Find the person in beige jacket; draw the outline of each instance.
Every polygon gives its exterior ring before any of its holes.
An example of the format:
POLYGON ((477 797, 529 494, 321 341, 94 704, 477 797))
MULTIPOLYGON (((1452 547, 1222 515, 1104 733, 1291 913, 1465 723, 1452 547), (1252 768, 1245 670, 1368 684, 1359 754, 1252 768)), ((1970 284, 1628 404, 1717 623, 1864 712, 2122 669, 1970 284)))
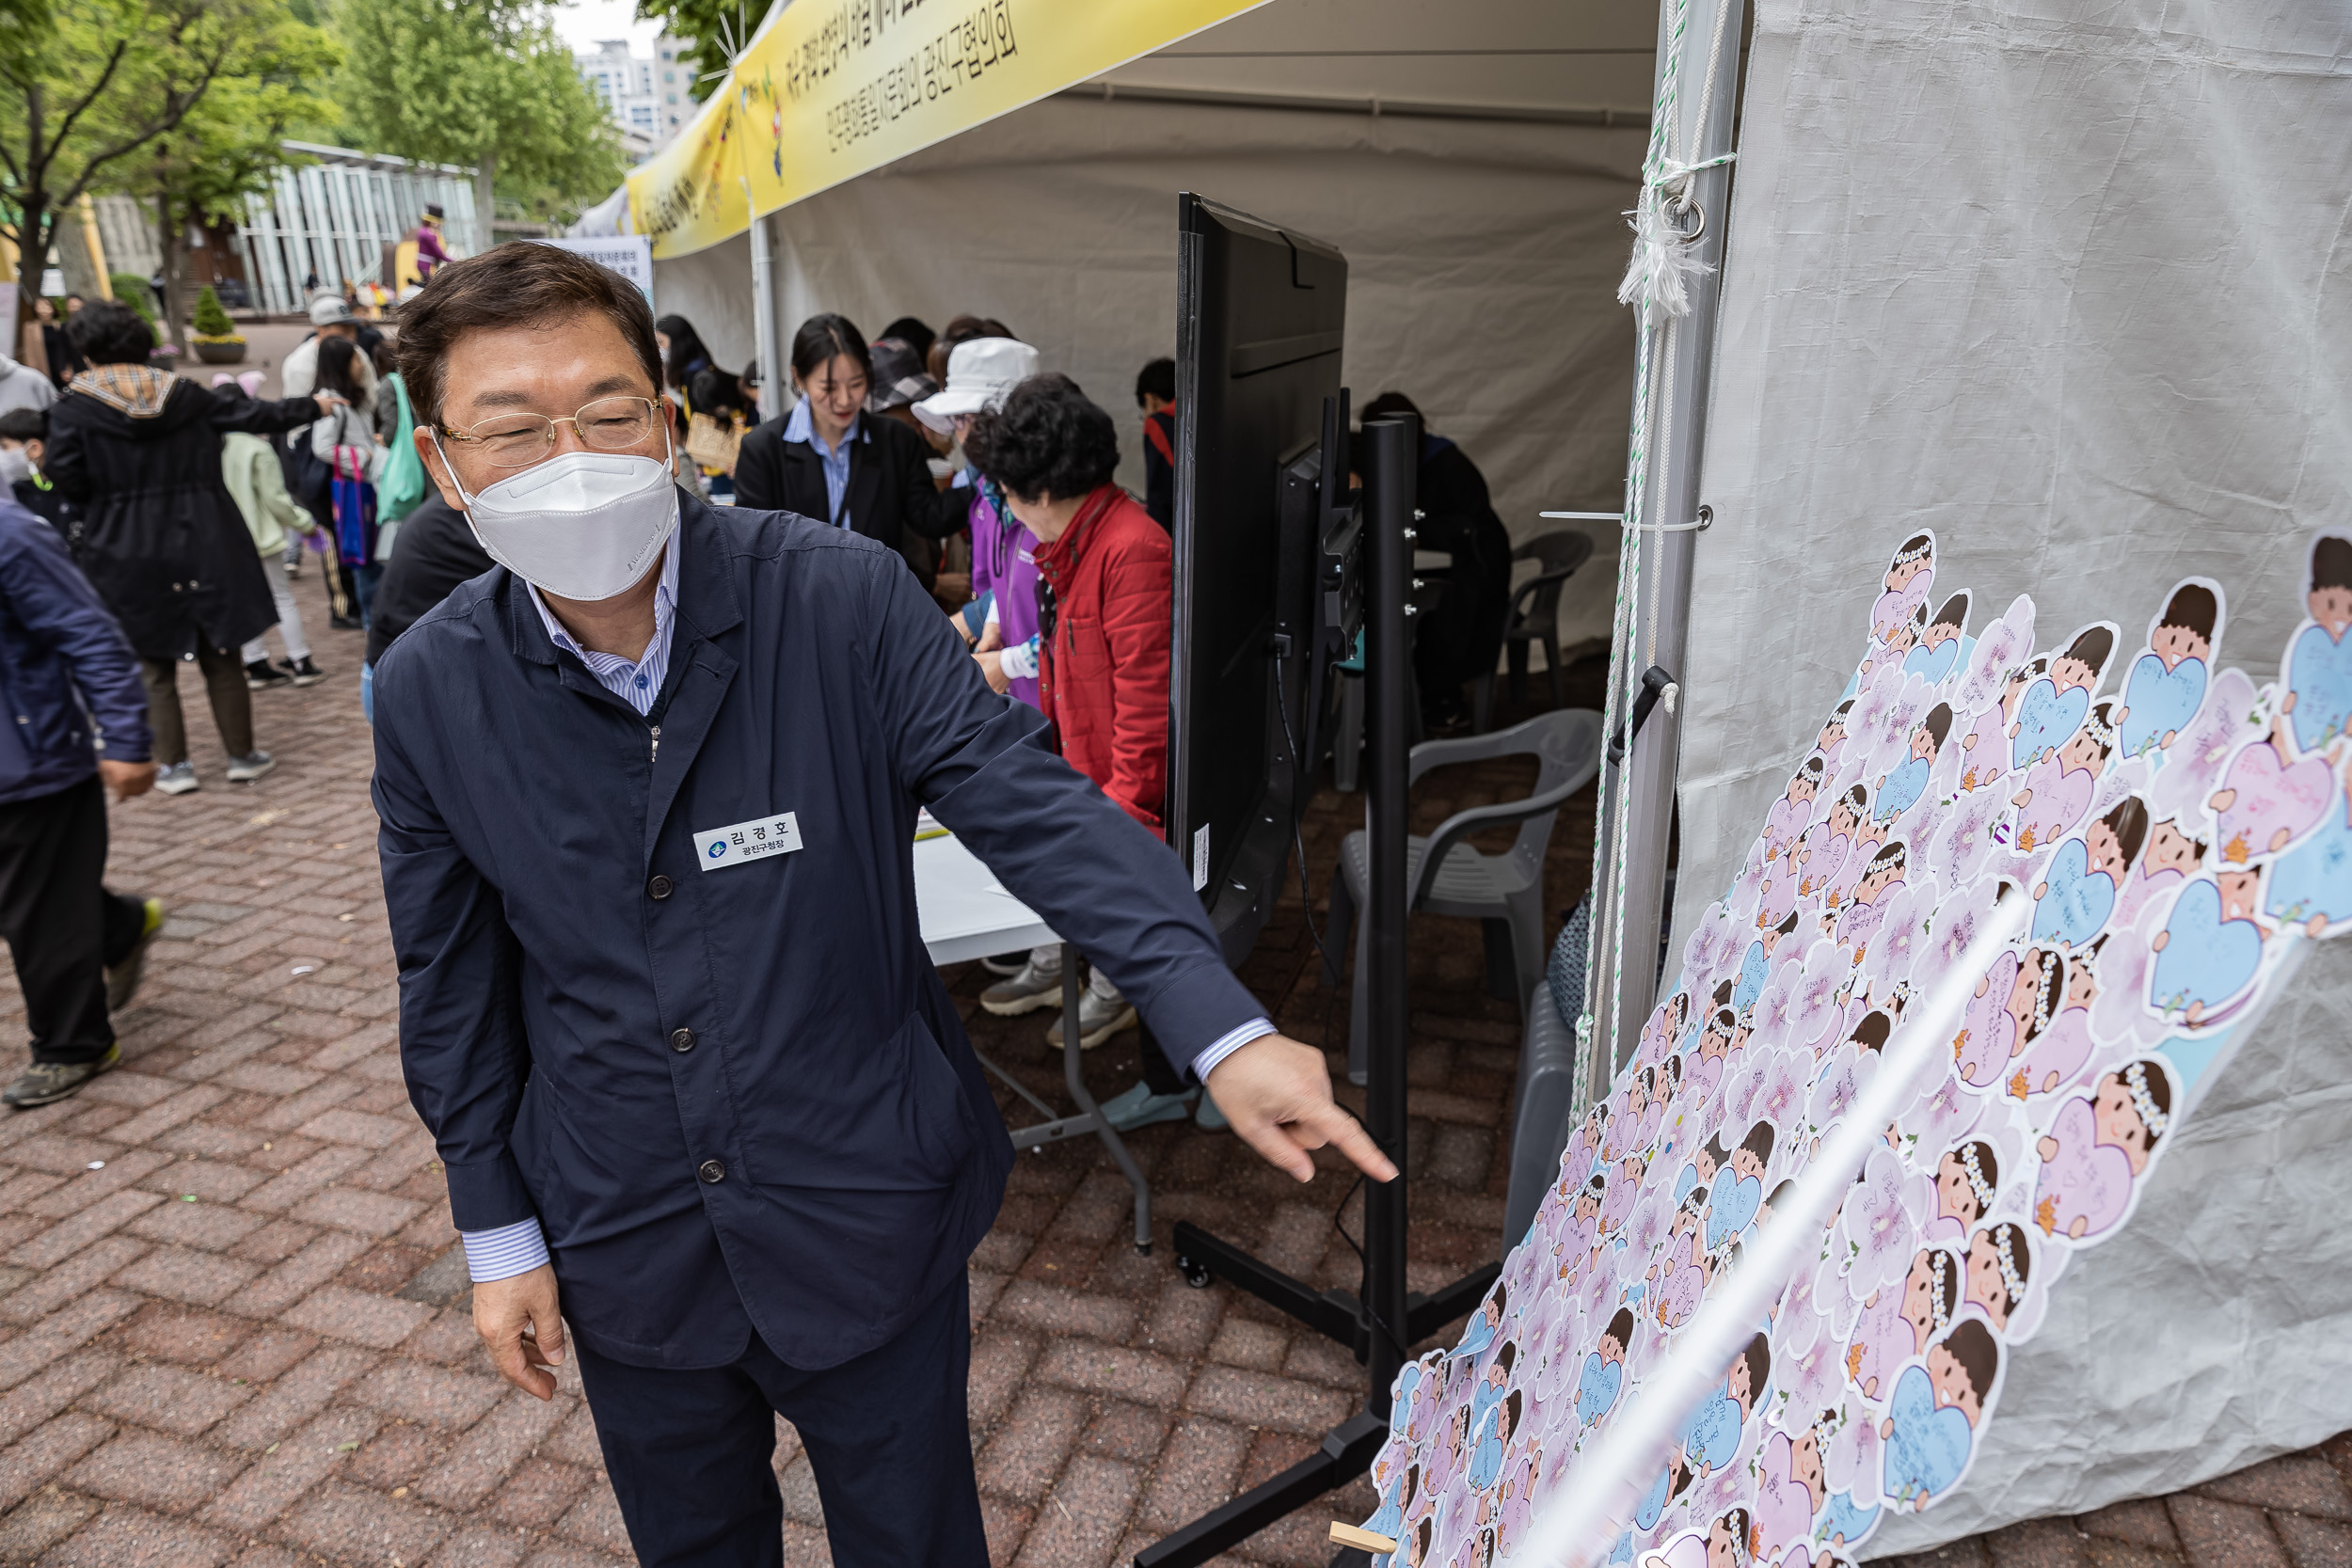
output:
MULTIPOLYGON (((223 436, 223 479, 265 562, 283 554, 288 539, 315 527, 312 517, 287 492, 280 465, 269 441, 244 432, 230 432, 223 436)), ((291 583, 281 573, 266 572, 278 617, 277 626, 286 656, 280 664, 271 664, 262 635, 244 644, 242 651, 248 688, 256 690, 313 684, 325 675, 312 659, 291 583)))

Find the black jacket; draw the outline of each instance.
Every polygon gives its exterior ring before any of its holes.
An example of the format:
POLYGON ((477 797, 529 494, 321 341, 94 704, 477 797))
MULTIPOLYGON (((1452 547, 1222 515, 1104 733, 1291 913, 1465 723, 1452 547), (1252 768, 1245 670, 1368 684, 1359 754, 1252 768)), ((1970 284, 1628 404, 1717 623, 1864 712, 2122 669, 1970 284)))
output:
POLYGON ((1443 599, 1422 617, 1415 635, 1417 673, 1425 691, 1453 693, 1480 672, 1496 668, 1510 606, 1511 542, 1491 504, 1486 481, 1474 463, 1451 439, 1423 434, 1415 502, 1422 516, 1417 526, 1419 548, 1447 551, 1454 557, 1443 599))
POLYGON ((218 392, 175 378, 163 394, 130 413, 82 389, 79 382, 52 407, 43 474, 84 512, 77 559, 142 657, 171 660, 195 654, 199 638, 216 649, 234 649, 276 623, 278 615, 262 564, 242 514, 223 483, 221 436, 230 430, 268 436, 315 421, 319 408, 309 396, 267 403, 218 392))
POLYGON ((482 548, 464 513, 452 508, 436 490, 400 522, 389 559, 372 603, 365 660, 370 666, 379 662, 394 640, 439 603, 457 586, 490 570, 495 563, 482 548))
MULTIPOLYGON (((851 444, 849 481, 843 502, 850 529, 898 551, 929 589, 937 573, 934 557, 923 543, 946 538, 966 525, 969 491, 938 491, 927 465, 930 453, 918 434, 899 421, 867 415, 860 418, 857 436, 851 444)), ((737 506, 748 510, 790 512, 819 520, 828 519, 830 509, 821 459, 809 442, 783 440, 786 417, 761 423, 743 437, 734 476, 737 506)))

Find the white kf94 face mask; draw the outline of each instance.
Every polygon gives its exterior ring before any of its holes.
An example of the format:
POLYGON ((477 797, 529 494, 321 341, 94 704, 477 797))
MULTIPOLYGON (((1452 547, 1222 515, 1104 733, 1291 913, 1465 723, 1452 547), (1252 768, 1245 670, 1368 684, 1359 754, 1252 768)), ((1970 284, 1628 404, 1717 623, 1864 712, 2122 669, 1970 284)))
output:
POLYGON ((636 584, 658 556, 677 524, 676 490, 667 460, 577 450, 557 455, 469 495, 458 485, 472 531, 488 556, 546 593, 575 601, 598 601, 617 595, 636 584))

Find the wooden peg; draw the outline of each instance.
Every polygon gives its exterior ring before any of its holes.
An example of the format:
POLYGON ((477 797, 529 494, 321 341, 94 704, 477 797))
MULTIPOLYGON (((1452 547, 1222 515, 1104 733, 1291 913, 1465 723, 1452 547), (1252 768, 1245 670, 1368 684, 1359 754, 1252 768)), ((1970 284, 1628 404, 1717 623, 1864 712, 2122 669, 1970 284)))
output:
POLYGON ((1391 1554, 1396 1551, 1399 1543, 1388 1537, 1366 1529, 1334 1521, 1329 1525, 1329 1539, 1336 1544, 1377 1554, 1391 1554))

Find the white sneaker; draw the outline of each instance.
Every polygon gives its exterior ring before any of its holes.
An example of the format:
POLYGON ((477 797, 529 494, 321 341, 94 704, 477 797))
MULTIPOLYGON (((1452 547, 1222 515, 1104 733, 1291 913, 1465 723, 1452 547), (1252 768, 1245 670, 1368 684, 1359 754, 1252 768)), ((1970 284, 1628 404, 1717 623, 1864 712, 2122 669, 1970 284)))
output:
POLYGON ((1059 1006, 1063 980, 1059 969, 1048 973, 1040 971, 1032 964, 1025 962, 1017 974, 984 990, 980 999, 984 1010, 995 1016, 1015 1016, 1045 1006, 1059 1006))
POLYGON ((157 792, 168 795, 178 795, 197 790, 200 785, 191 762, 183 762, 160 768, 153 787, 157 792))
MULTIPOLYGON (((1089 987, 1082 995, 1078 1011, 1081 1050, 1091 1051, 1120 1031, 1136 1026, 1137 1020, 1134 1007, 1122 999, 1101 997, 1089 987)), ((1059 1015, 1046 1036, 1049 1049, 1060 1051, 1063 1039, 1062 1019, 1059 1015)))
POLYGON ((276 765, 274 758, 267 752, 258 750, 243 757, 232 759, 226 769, 230 782, 249 783, 257 781, 272 770, 276 765))

